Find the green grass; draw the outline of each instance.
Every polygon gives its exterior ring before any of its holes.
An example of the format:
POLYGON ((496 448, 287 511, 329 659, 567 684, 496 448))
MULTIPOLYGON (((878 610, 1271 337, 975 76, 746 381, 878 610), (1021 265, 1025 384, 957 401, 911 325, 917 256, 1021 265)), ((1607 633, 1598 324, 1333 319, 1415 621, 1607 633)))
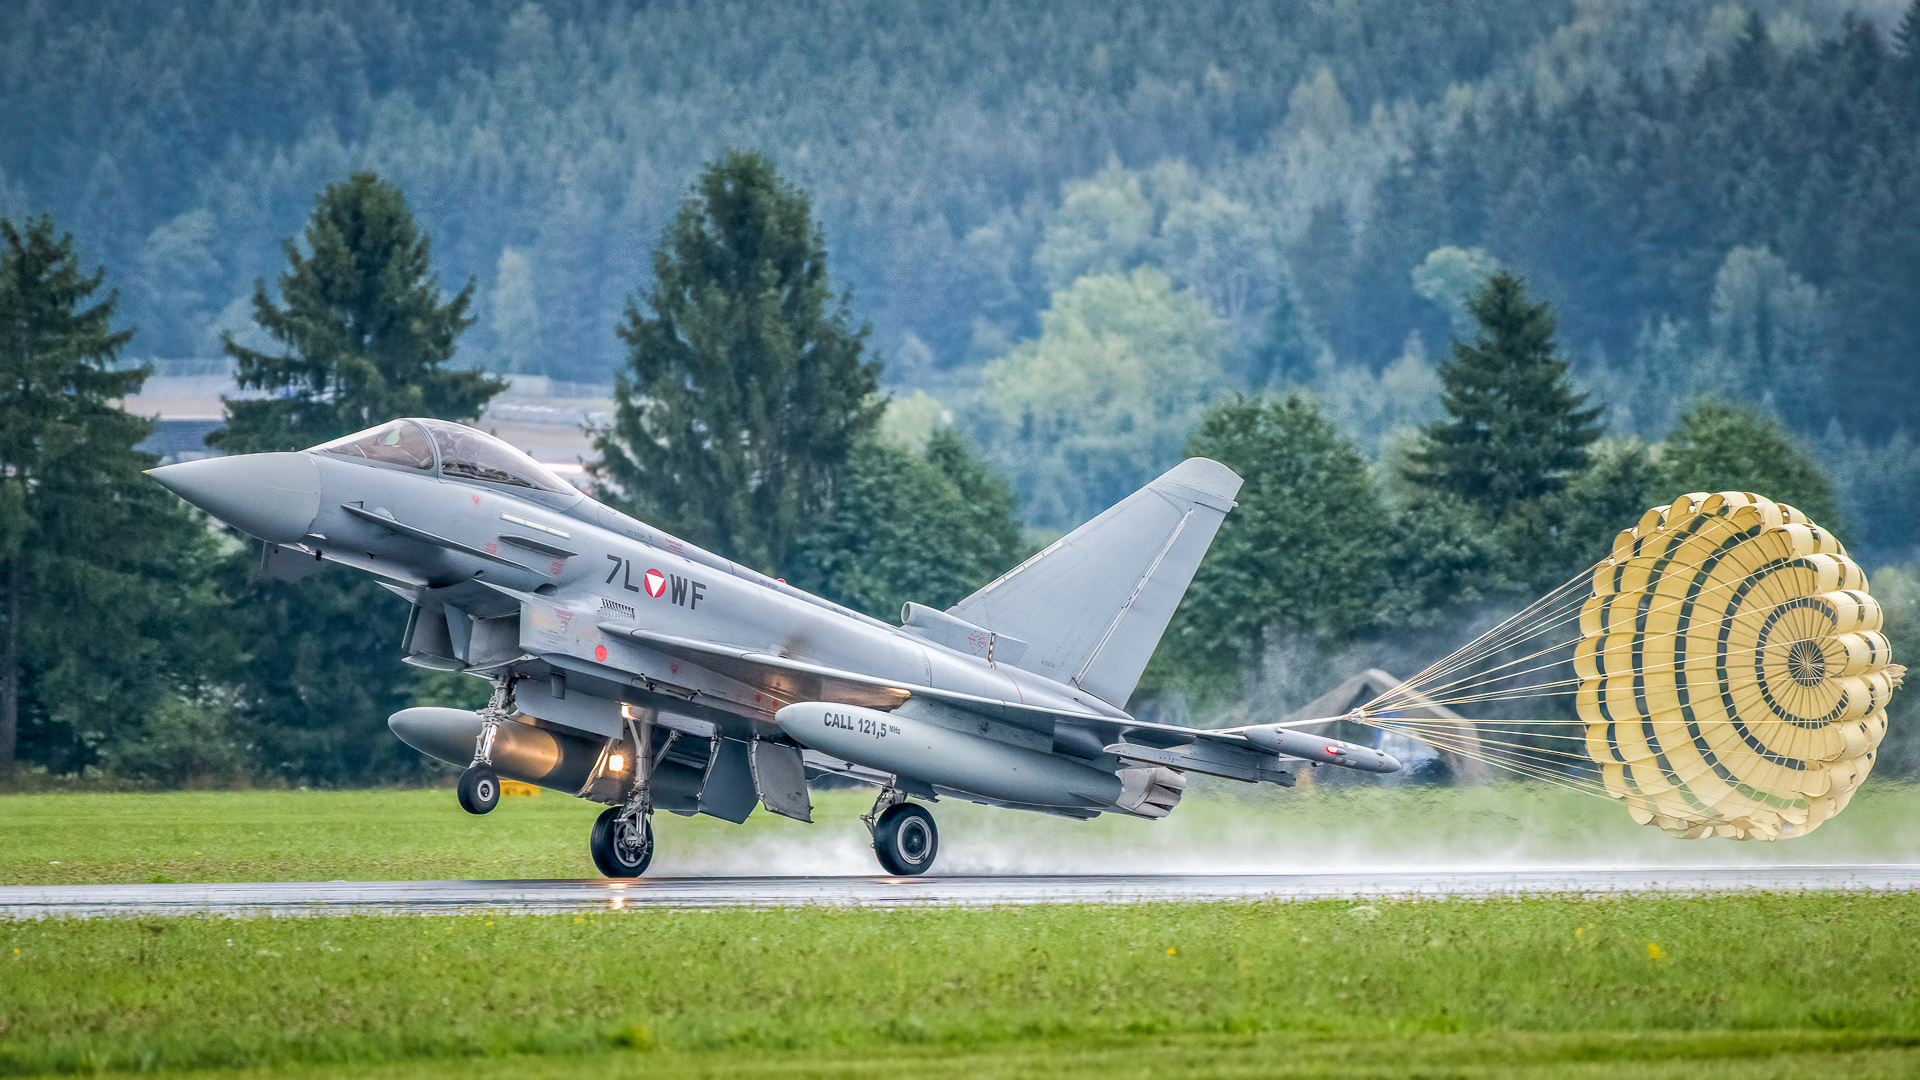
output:
POLYGON ((1034 907, 998 910, 735 910, 584 915, 27 921, 0 924, 0 1074, 229 1068, 339 1076, 728 1074, 855 1075, 916 1068, 944 1075, 1121 1074, 1134 1075, 1542 1075, 1570 1068, 1591 1075, 1910 1075, 1920 1070, 1920 1007, 1910 943, 1920 935, 1920 896, 1753 896, 1468 902, 1244 903, 1034 907))
MULTIPOLYGON (((1599 864, 1914 861, 1920 854, 1910 822, 1920 818, 1920 786, 1874 779, 1840 818, 1806 838, 1777 844, 1679 841, 1632 823, 1618 806, 1543 785, 1514 784, 1468 789, 1346 787, 1288 791, 1201 780, 1171 818, 1159 822, 1112 817, 1080 822, 943 801, 934 807, 942 832, 942 872, 1280 871, 1358 866, 1373 868, 1525 861, 1599 864)), ((599 807, 553 793, 509 800, 483 819, 459 812, 449 789, 342 792, 282 791, 0 795, 0 884, 190 881, 595 877, 585 851, 586 833, 599 807)), ((654 874, 874 873, 874 861, 858 817, 872 801, 866 792, 817 792, 815 826, 758 813, 745 825, 659 814, 654 874)))
MULTIPOLYGON (((1034 1076, 1866 1077, 1920 1075, 1920 1020, 1910 943, 1920 934, 1920 896, 1750 896, 1712 898, 1186 905, 892 911, 821 909, 436 918, 182 919, 0 922, 0 1074, 143 1071, 311 1077, 888 1076, 1034 1076)), ((1256 869, 1508 861, 1885 861, 1909 859, 1920 789, 1876 781, 1839 820, 1804 840, 1778 845, 1682 843, 1632 825, 1617 808, 1545 788, 1264 791, 1205 785, 1167 821, 1069 821, 942 803, 943 867, 957 870, 1256 869)), ((19 795, 0 797, 0 883, 543 877, 590 877, 583 837, 597 807, 554 795, 511 799, 485 819, 461 814, 448 790, 19 795)), ((659 872, 871 872, 858 817, 867 795, 820 794, 814 827, 758 813, 746 826, 661 815, 659 872)))
POLYGON ((589 1080, 638 1076, 705 1077, 871 1077, 882 1080, 919 1076, 998 1078, 1234 1077, 1479 1078, 1592 1078, 1596 1080, 1790 1080, 1912 1077, 1920 1056, 1904 1039, 1827 1033, 1770 1035, 1709 1033, 1566 1036, 1508 1033, 1480 1036, 1430 1035, 1346 1038, 1286 1032, 1277 1033, 1027 1040, 982 1046, 813 1047, 784 1050, 602 1052, 593 1054, 537 1056, 519 1054, 391 1063, 276 1067, 173 1075, 218 1076, 223 1080, 261 1077, 486 1080, 589 1080))

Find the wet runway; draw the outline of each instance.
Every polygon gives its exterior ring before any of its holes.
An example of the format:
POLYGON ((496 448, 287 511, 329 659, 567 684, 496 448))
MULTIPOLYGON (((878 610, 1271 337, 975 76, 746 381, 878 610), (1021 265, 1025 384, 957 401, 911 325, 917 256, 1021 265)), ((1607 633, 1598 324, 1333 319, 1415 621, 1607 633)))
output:
POLYGON ((201 914, 234 915, 444 914, 466 912, 556 912, 806 906, 920 907, 1275 899, 1486 898, 1534 894, 1594 896, 1655 893, 1699 895, 1759 891, 1912 891, 1920 888, 1920 864, 1866 864, 1830 866, 1473 869, 1244 875, 824 877, 694 877, 645 879, 194 884, 0 887, 0 918, 77 917, 201 914))

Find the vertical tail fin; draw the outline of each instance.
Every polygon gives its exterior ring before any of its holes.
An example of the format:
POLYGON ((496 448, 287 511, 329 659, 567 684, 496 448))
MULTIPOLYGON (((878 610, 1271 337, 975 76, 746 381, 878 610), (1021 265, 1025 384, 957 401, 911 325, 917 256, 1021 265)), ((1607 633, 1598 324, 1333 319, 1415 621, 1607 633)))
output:
POLYGON ((1216 461, 1192 457, 950 609, 951 615, 1030 643, 1018 666, 1077 687, 1109 703, 1124 706, 1242 484, 1240 477, 1216 461))

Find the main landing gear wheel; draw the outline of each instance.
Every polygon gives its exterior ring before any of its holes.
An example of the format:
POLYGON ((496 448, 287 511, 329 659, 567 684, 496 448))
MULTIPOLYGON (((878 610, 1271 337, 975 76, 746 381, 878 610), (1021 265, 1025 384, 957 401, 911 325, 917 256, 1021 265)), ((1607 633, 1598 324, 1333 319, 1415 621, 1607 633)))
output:
POLYGON ((485 815, 497 805, 500 793, 500 783, 494 772, 485 765, 473 765, 464 771, 459 779, 457 791, 460 806, 470 814, 485 815))
POLYGON ((937 854, 938 836, 933 817, 924 807, 913 803, 898 803, 884 810, 876 820, 873 832, 874 849, 881 865, 888 873, 899 876, 919 875, 930 868, 937 854))
POLYGON ((607 809, 598 817, 592 829, 590 840, 590 851, 595 865, 606 876, 612 878, 634 878, 644 873, 651 861, 654 847, 649 814, 624 816, 625 807, 615 806, 607 809))

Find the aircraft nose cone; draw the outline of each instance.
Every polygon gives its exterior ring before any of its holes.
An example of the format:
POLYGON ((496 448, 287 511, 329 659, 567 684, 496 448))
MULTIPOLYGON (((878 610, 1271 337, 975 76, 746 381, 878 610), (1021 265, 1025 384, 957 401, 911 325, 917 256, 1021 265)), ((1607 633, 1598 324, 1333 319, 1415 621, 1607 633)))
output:
POLYGON ((307 454, 299 453, 266 453, 189 461, 149 470, 149 475, 182 498, 216 518, 257 537, 275 543, 295 543, 309 532, 319 509, 320 478, 318 468, 307 454))

